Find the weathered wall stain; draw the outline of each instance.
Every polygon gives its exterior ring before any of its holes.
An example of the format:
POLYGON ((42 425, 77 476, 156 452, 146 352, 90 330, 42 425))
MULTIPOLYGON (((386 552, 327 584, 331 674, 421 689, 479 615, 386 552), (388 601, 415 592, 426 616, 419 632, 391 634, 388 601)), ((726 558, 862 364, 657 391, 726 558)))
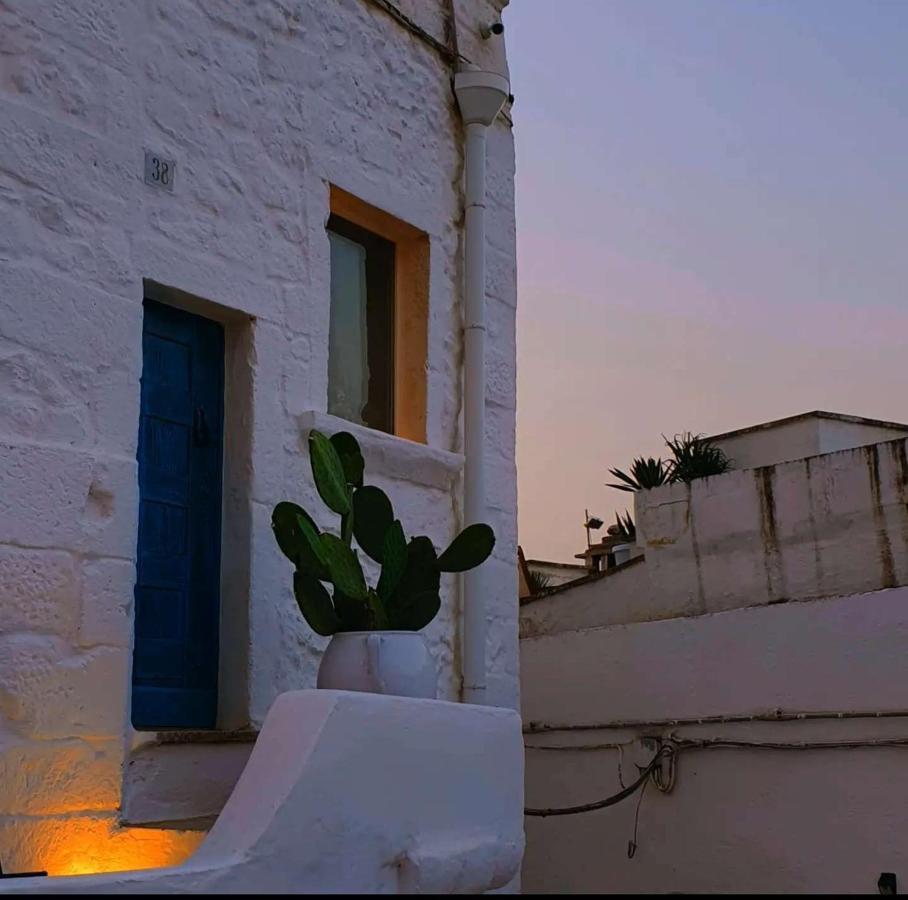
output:
MULTIPOLYGON (((899 509, 903 552, 908 552, 908 449, 906 449, 906 439, 888 443, 888 449, 893 462, 895 474, 895 482, 900 505, 899 509)), ((901 580, 905 579, 905 574, 901 580)))
POLYGON ((818 589, 818 593, 822 594, 825 590, 824 581, 824 570, 820 546, 816 515, 816 501, 813 482, 811 463, 811 457, 804 459, 808 496, 808 513, 813 549, 815 576, 818 589))
POLYGON ((882 494, 880 478, 879 453, 878 445, 871 445, 863 449, 870 479, 870 483, 872 498, 872 511, 876 528, 876 534, 881 572, 881 586, 888 588, 895 587, 897 583, 895 572, 893 553, 889 536, 886 527, 885 515, 882 504, 882 494))
POLYGON ((764 561, 767 595, 770 602, 779 602, 788 599, 778 535, 773 481, 775 476, 775 466, 756 468, 754 472, 760 504, 761 520, 761 537, 764 553, 764 561))
POLYGON ((685 516, 690 528, 692 547, 695 562, 698 596, 697 610, 700 614, 706 611, 706 599, 704 587, 701 555, 694 514, 693 513, 692 490, 690 483, 686 484, 688 499, 685 516))

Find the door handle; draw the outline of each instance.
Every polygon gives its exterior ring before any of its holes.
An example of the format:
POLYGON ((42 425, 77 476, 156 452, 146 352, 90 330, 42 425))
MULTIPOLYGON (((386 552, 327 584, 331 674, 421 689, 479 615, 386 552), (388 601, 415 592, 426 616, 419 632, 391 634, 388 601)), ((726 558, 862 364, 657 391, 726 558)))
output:
POLYGON ((204 408, 199 406, 194 410, 193 423, 193 442, 195 446, 206 446, 209 442, 209 431, 205 414, 204 408))

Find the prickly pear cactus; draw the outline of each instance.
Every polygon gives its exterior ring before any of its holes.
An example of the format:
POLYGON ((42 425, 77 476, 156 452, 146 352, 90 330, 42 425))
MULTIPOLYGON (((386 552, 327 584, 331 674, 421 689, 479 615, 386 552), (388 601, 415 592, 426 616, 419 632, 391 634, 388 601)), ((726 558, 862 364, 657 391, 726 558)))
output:
POLYGON ((277 504, 272 512, 272 526, 278 546, 294 567, 293 590, 301 613, 315 633, 327 636, 340 631, 379 630, 420 630, 430 623, 440 610, 440 574, 463 572, 482 564, 491 553, 496 539, 489 525, 473 524, 464 529, 439 556, 428 537, 418 535, 408 540, 400 521, 395 518, 392 503, 380 488, 364 483, 364 459, 354 435, 343 431, 328 437, 315 430, 309 436, 310 463, 317 492, 327 507, 340 516, 339 535, 320 531, 312 517, 298 505, 285 500, 277 504), (367 584, 353 540, 364 553, 382 566, 375 588, 367 584))

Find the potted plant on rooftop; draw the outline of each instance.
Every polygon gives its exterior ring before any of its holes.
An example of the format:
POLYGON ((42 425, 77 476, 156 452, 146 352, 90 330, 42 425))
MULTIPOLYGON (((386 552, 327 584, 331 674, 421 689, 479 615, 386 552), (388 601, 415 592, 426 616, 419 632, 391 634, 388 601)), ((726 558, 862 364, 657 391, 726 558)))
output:
POLYGON ((670 463, 671 479, 672 483, 684 482, 688 484, 697 479, 723 474, 731 468, 732 462, 721 448, 702 435, 688 432, 676 436, 671 441, 663 435, 664 440, 672 455, 670 463))
POLYGON ((616 525, 609 527, 609 534, 622 540, 611 547, 615 566, 620 565, 630 560, 636 540, 636 528, 632 517, 626 509, 623 517, 616 513, 616 525))
POLYGON ((695 480, 725 473, 731 468, 733 463, 720 448, 703 435, 684 432, 670 440, 663 435, 663 439, 671 454, 670 460, 640 457, 634 459, 629 472, 614 468, 607 470, 620 481, 607 485, 621 491, 635 493, 678 482, 690 483, 695 480))
POLYGON ((349 432, 339 432, 329 438, 315 429, 309 436, 310 461, 315 485, 322 501, 340 518, 339 535, 320 531, 311 515, 294 502, 278 502, 272 513, 272 526, 279 548, 294 566, 293 587, 297 604, 308 625, 318 634, 331 637, 319 668, 317 687, 435 698, 437 670, 420 631, 434 619, 440 608, 440 582, 442 573, 464 572, 479 565, 491 554, 496 539, 489 525, 474 524, 465 528, 439 556, 428 536, 407 537, 387 495, 378 486, 364 484, 364 461, 358 442, 349 432), (382 567, 375 586, 367 584, 353 540, 364 553, 382 567))

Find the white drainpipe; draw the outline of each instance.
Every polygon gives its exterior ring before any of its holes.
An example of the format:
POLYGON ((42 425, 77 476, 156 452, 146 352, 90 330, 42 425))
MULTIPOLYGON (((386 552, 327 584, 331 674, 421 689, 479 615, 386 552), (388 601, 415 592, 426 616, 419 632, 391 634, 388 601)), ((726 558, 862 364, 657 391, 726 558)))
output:
MULTIPOLYGON (((486 496, 484 454, 485 422, 485 177, 486 131, 495 119, 509 94, 509 83, 503 76, 467 67, 455 75, 454 89, 466 129, 465 199, 464 314, 465 327, 464 418, 465 469, 464 476, 464 516, 466 525, 486 521, 486 496)), ((465 572, 463 579, 463 698, 466 703, 484 704, 486 692, 486 668, 485 659, 486 627, 484 566, 465 572)))

